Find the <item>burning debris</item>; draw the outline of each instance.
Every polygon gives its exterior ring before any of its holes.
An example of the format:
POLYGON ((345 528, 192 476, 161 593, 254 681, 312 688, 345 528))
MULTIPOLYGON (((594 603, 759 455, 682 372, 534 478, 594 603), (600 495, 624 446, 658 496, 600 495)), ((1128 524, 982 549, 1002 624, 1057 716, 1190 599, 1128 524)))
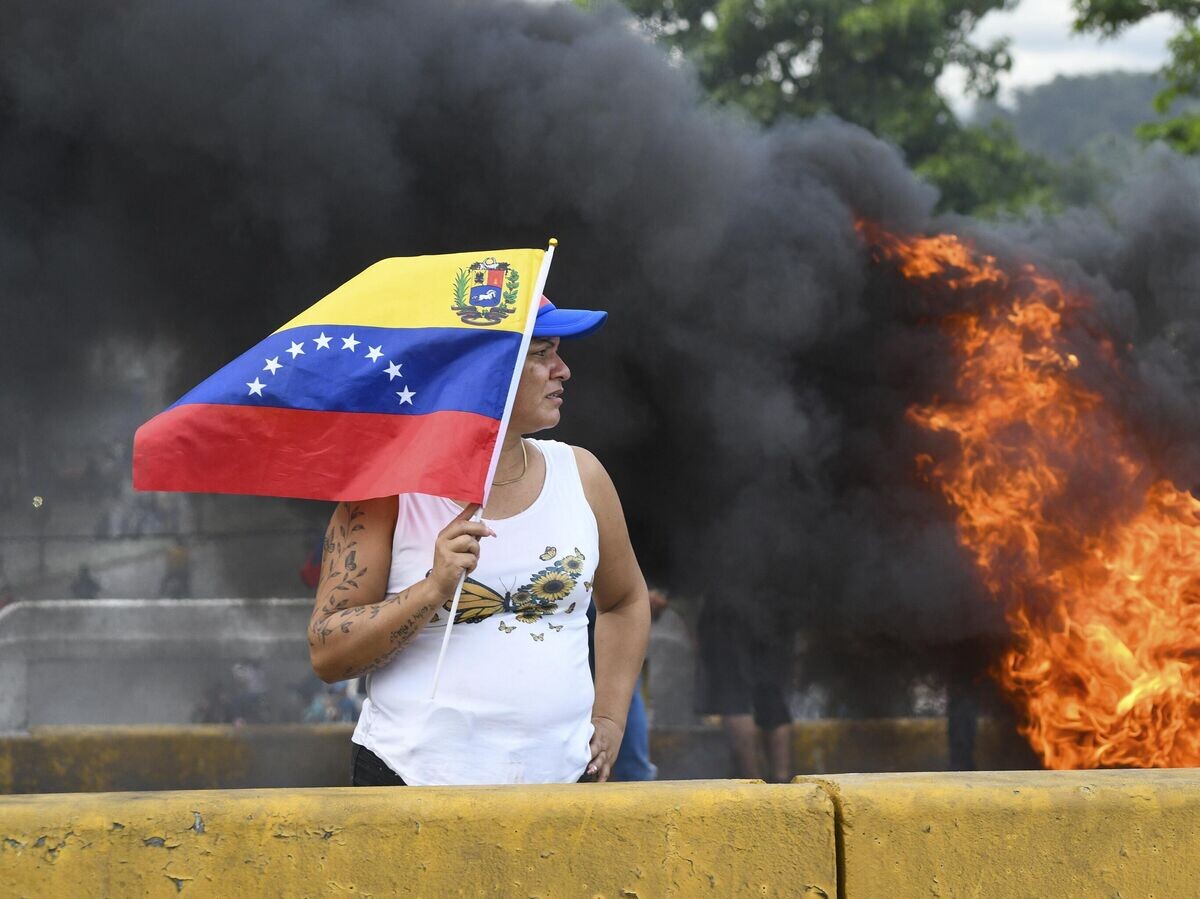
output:
POLYGON ((1193 766, 1200 762, 1200 735, 1194 726, 1200 706, 1200 501, 1161 478, 1144 447, 1102 395, 1077 377, 1082 365, 1104 366, 1117 379, 1128 362, 1109 337, 1089 328, 1090 302, 1028 265, 1011 273, 957 237, 903 238, 864 227, 880 259, 894 264, 906 280, 948 304, 938 323, 951 342, 957 370, 953 393, 910 408, 909 419, 929 432, 954 438, 945 453, 917 457, 920 471, 957 511, 958 539, 973 558, 990 593, 1003 601, 1014 639, 997 672, 1001 686, 1026 718, 1023 730, 1048 768, 1193 766))

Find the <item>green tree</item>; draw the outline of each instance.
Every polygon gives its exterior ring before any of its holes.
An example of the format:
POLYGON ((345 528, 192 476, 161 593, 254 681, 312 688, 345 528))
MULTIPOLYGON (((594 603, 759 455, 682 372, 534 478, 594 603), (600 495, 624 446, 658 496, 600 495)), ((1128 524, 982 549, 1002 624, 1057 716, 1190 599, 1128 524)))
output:
POLYGON ((690 59, 702 82, 717 102, 738 104, 765 124, 785 115, 806 116, 828 111, 897 144, 914 167, 943 190, 943 207, 964 212, 986 212, 1047 202, 1053 193, 1049 183, 1053 168, 1022 150, 1011 130, 1000 123, 981 130, 962 125, 937 89, 937 81, 948 66, 959 65, 966 74, 968 94, 987 99, 995 96, 998 76, 1012 66, 1005 39, 983 46, 970 40, 977 23, 989 12, 1013 7, 1016 0, 624 0, 654 37, 690 59))
POLYGON ((1050 210, 1060 206, 1060 180, 1058 171, 1052 163, 1023 149, 1016 139, 1011 124, 997 119, 984 125, 961 128, 949 134, 938 152, 928 155, 917 167, 918 174, 940 187, 942 208, 968 212, 985 217, 1009 210, 1036 205, 1050 210))
POLYGON ((893 139, 907 150, 921 156, 940 133, 953 129, 954 116, 934 86, 947 65, 957 63, 966 69, 969 88, 981 97, 995 94, 997 75, 1011 67, 1006 40, 983 47, 970 42, 969 35, 984 13, 1013 6, 1012 0, 658 0, 627 0, 627 5, 645 21, 652 34, 681 49, 696 66, 702 83, 718 101, 738 103, 766 123, 784 114, 804 116, 827 111, 893 139))
MULTIPOLYGON (((1200 95, 1200 0, 1072 0, 1076 15, 1074 26, 1077 31, 1095 33, 1111 37, 1151 15, 1165 13, 1174 17, 1180 24, 1180 31, 1169 41, 1170 60, 1162 72, 1167 86, 1155 97, 1154 108, 1163 117, 1200 95)), ((1145 140, 1163 140, 1180 152, 1195 155, 1200 154, 1200 115, 1193 104, 1168 119, 1139 125, 1136 133, 1145 140)))

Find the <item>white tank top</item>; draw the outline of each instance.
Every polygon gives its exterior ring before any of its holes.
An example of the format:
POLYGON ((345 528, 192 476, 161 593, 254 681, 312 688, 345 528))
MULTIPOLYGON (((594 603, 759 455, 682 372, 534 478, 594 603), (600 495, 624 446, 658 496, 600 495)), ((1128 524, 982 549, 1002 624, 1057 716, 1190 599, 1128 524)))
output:
MULTIPOLYGON (((531 507, 508 519, 486 521, 498 536, 483 539, 479 564, 464 587, 434 701, 429 696, 448 612, 443 608, 388 665, 370 676, 366 700, 352 739, 375 753, 410 785, 497 784, 575 782, 590 760, 594 690, 588 662, 587 611, 599 554, 597 522, 584 494, 572 447, 556 441, 532 440, 545 459, 545 482, 531 507)), ((394 594, 423 579, 431 568, 436 535, 462 510, 448 499, 420 494, 400 495, 387 593, 394 594)))

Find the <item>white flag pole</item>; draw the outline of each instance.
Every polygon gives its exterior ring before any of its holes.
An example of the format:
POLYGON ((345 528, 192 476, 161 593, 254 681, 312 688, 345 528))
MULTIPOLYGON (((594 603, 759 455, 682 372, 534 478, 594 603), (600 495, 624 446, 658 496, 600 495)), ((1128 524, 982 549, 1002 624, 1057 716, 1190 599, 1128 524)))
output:
MULTIPOLYGON (((544 290, 557 241, 551 237, 542 262, 530 301, 522 339, 497 438, 488 470, 482 502, 470 521, 475 522, 481 520, 482 512, 487 503, 504 438, 506 433, 522 370, 531 340, 538 309, 544 290)), ((445 655, 466 576, 463 570, 453 596, 444 634, 437 661, 431 691, 430 700, 435 698, 445 655)))

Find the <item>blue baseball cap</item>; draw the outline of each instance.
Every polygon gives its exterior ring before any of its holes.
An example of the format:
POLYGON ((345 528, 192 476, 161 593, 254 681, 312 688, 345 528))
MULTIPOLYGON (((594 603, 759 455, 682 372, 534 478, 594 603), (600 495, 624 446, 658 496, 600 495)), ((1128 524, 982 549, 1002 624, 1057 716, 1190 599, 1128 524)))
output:
POLYGON ((598 311, 574 309, 559 309, 543 294, 533 329, 533 337, 546 338, 552 337, 567 338, 583 337, 592 333, 600 328, 606 320, 608 313, 604 311, 598 311))

